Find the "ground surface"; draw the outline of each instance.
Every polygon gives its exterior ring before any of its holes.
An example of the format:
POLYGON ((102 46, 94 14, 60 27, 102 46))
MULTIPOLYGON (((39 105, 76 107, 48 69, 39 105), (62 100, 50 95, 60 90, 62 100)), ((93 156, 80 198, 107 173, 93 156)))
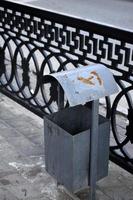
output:
POLYGON ((58 13, 62 13, 67 15, 71 15, 77 18, 82 18, 86 20, 93 21, 97 22, 101 24, 106 24, 110 26, 116 27, 121 29, 128 30, 132 32, 133 30, 132 23, 133 25, 133 11, 132 13, 133 7, 133 1, 131 0, 82 0, 69 0, 65 1, 59 0, 31 0, 14 0, 21 3, 23 3, 22 2, 26 4, 39 7, 42 9, 48 9, 58 13))
MULTIPOLYGON (((0 200, 71 200, 76 199, 87 200, 88 190, 80 192, 77 197, 72 195, 68 193, 61 187, 57 188, 56 183, 51 176, 48 175, 45 170, 44 156, 43 137, 43 121, 39 118, 30 112, 29 112, 14 102, 4 96, 0 94, 0 200)), ((98 183, 97 190, 97 200, 133 200, 133 176, 112 163, 110 161, 109 168, 109 176, 103 180, 98 183)))

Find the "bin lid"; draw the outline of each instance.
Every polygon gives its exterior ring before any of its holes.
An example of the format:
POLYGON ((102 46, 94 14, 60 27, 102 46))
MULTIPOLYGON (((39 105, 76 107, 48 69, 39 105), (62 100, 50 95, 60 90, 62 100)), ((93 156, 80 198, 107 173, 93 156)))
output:
POLYGON ((111 72, 108 68, 101 64, 94 64, 96 65, 92 65, 76 68, 72 70, 57 72, 46 76, 56 79, 57 81, 62 87, 67 98, 69 102, 70 106, 73 106, 81 104, 83 105, 88 102, 91 101, 107 96, 109 96, 114 93, 118 92, 118 88, 113 76, 111 72))

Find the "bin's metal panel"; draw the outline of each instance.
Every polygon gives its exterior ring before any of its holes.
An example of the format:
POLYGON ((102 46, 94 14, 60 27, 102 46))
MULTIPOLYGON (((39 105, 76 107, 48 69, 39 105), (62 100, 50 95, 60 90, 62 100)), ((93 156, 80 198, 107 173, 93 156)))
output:
POLYGON ((83 105, 87 102, 98 99, 102 97, 108 96, 114 93, 118 92, 118 87, 117 89, 116 83, 112 74, 109 69, 104 66, 105 65, 98 64, 94 65, 82 67, 77 68, 77 69, 66 71, 55 73, 48 75, 49 76, 53 77, 59 82, 63 89, 70 104, 70 106, 73 106, 81 104, 83 105))
MULTIPOLYGON (((48 173, 55 177, 58 182, 66 187, 70 191, 74 192, 80 189, 88 186, 88 174, 90 158, 90 131, 91 123, 90 125, 91 117, 91 110, 83 106, 76 106, 76 107, 64 109, 61 111, 44 117, 45 154, 45 159, 46 169, 48 173)), ((99 128, 98 147, 98 151, 97 180, 107 176, 108 172, 109 145, 109 121, 99 115, 99 128)))

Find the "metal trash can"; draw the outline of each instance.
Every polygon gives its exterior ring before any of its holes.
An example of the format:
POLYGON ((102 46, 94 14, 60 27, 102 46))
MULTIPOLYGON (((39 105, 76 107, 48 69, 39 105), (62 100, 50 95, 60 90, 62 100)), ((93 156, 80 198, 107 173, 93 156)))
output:
MULTIPOLYGON (((90 146, 91 110, 84 106, 81 105, 73 107, 64 109, 56 113, 44 117, 44 122, 45 144, 45 160, 46 168, 47 172, 53 176, 58 182, 66 187, 70 191, 74 192, 85 187, 89 186, 88 178, 88 174, 90 163, 90 146)), ((99 123, 98 146, 98 150, 97 173, 97 180, 107 176, 108 172, 109 148, 109 137, 110 133, 109 124, 109 120, 99 115, 99 123)))
POLYGON ((73 192, 90 185, 90 200, 95 200, 96 181, 108 175, 109 146, 109 141, 110 125, 109 120, 99 115, 99 99, 117 92, 118 90, 116 83, 111 72, 104 66, 100 64, 90 66, 77 68, 73 70, 51 74, 44 77, 44 82, 55 81, 58 83, 58 100, 59 110, 58 112, 44 117, 44 127, 45 149, 45 159, 47 172, 56 178, 57 182, 64 185, 69 190, 73 192), (70 108, 64 109, 64 94, 65 94, 69 102, 70 108), (84 105, 90 101, 92 105, 90 109, 84 105))

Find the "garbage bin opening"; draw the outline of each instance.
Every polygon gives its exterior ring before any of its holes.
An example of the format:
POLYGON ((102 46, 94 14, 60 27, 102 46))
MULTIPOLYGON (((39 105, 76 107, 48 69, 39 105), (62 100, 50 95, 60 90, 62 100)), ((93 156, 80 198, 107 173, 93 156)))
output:
MULTIPOLYGON (((85 106, 80 105, 73 107, 64 109, 59 112, 55 113, 52 114, 47 116, 47 118, 60 127, 69 133, 69 134, 74 135, 78 134, 89 129, 90 129, 91 125, 91 109, 90 109, 85 106)), ((108 120, 104 118, 104 117, 100 115, 99 120, 99 122, 100 124, 105 122, 106 121, 108 120)))

